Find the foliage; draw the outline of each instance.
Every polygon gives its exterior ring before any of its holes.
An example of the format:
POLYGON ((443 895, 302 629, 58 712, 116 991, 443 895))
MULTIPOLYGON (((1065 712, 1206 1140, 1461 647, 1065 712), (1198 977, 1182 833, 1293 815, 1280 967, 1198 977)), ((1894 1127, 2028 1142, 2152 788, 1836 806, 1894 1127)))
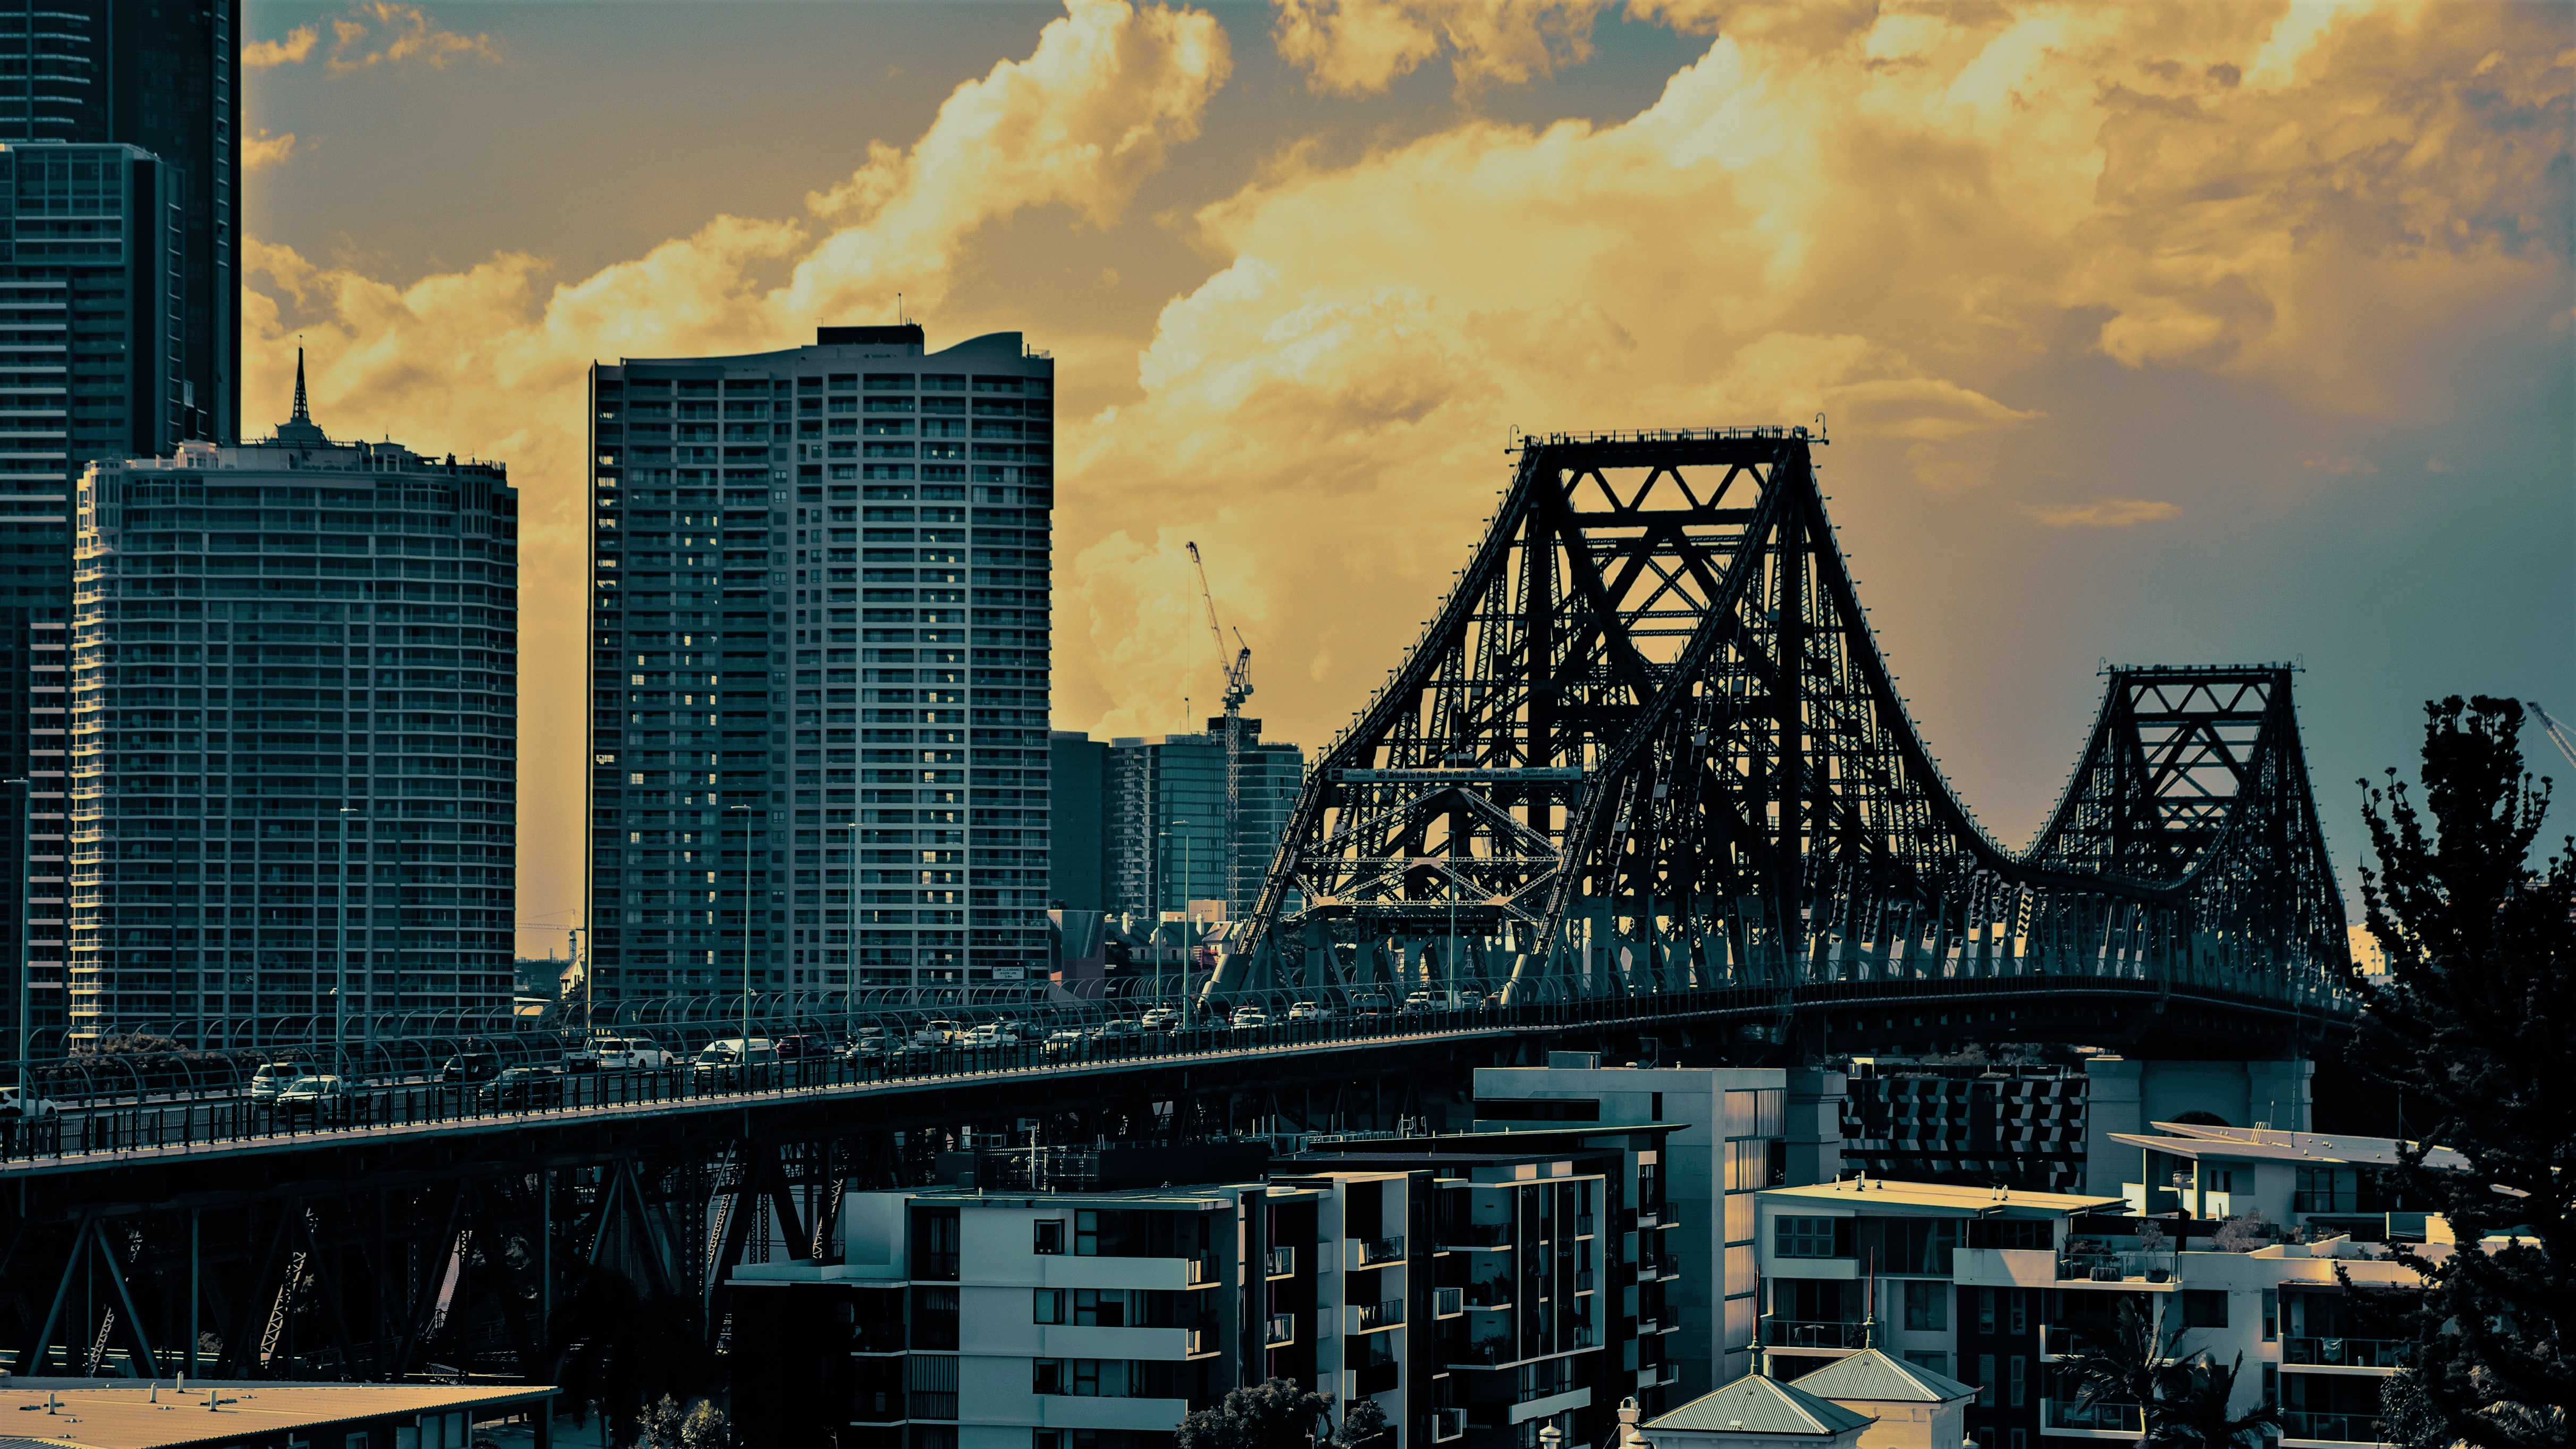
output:
POLYGON ((2222 1222, 2213 1236, 2213 1244, 2217 1251, 2235 1253, 2248 1252, 2267 1245, 2271 1239, 2271 1226, 2258 1210, 2231 1217, 2222 1222))
POLYGON ((2078 1410, 2097 1405, 2143 1408, 2141 1445, 2155 1444, 2163 1437, 2168 1410, 2163 1402, 2183 1329, 2179 1322, 2160 1334, 2157 1325, 2124 1298, 2119 1305, 2113 1327, 2108 1337, 2082 1336, 2071 1353, 2061 1358, 2058 1368, 2061 1383, 2073 1390, 2072 1403, 2078 1410))
POLYGON ((2229 1407, 2242 1367, 2242 1354, 2224 1368, 2204 1354, 2169 1371, 2160 1386, 2164 1398, 2163 1431, 2157 1442, 2200 1449, 2263 1449, 2281 1419, 2276 1407, 2261 1404, 2242 1416, 2232 1414, 2229 1407))
POLYGON ((2142 1219, 2137 1236, 2140 1251, 2144 1253, 2164 1252, 2172 1242, 2160 1222, 2152 1218, 2142 1219))
POLYGON ((700 1397, 683 1410, 678 1400, 667 1393, 644 1411, 634 1449, 732 1449, 729 1415, 708 1400, 700 1397))
POLYGON ((1175 1449, 1307 1449, 1314 1443, 1317 1422, 1329 1413, 1332 1400, 1285 1379, 1272 1378, 1255 1387, 1231 1389, 1215 1407, 1190 1413, 1179 1427, 1175 1449))
POLYGON ((574 1284, 549 1325, 548 1361, 558 1365, 556 1378, 569 1402, 595 1404, 606 1422, 611 1442, 625 1443, 644 1429, 657 1400, 680 1413, 672 1394, 686 1394, 710 1382, 709 1358, 697 1329, 697 1311, 685 1298, 643 1296, 625 1276, 605 1268, 592 1268, 574 1284))
POLYGON ((2428 704, 2419 796, 2391 771, 2384 789, 2361 782, 2373 863, 2362 872, 2367 925, 2387 957, 2388 984, 2369 989, 2352 1053, 2358 1069, 2398 1089, 2422 1139, 2465 1155, 2465 1172, 2427 1168, 2423 1146, 2401 1146, 2401 1173, 2412 1200, 2447 1217, 2460 1250, 2401 1252, 2427 1290, 2411 1322, 2416 1356, 2410 1391, 2445 1426, 2430 1439, 2494 1449, 2538 1449, 2569 1444, 2568 1406, 2576 1400, 2576 1235, 2576 930, 2576 841, 2537 870, 2528 863, 2551 799, 2550 783, 2525 773, 2518 741, 2523 711, 2514 700, 2454 697, 2428 704), (2488 1237, 2512 1239, 2489 1253, 2476 1245, 2488 1237))
POLYGON ((1334 1442, 1348 1449, 1355 1449, 1378 1442, 1389 1430, 1389 1420, 1382 1407, 1372 1398, 1363 1397, 1355 1400, 1344 1411, 1341 1423, 1334 1437, 1334 1442))

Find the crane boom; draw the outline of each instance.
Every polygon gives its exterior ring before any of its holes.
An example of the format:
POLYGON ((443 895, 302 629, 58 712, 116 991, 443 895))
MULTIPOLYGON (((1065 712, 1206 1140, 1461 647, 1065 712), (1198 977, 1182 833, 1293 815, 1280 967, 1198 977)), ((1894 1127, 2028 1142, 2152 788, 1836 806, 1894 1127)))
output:
POLYGON ((2576 740, 2571 740, 2569 733, 2537 700, 2526 701, 2526 707, 2540 723, 2545 733, 2572 767, 2576 767, 2576 740))
POLYGON ((1254 691, 1250 681, 1251 651, 1237 630, 1234 635, 1237 648, 1229 661, 1226 645, 1226 631, 1220 621, 1202 557, 1193 540, 1184 544, 1196 571, 1210 630, 1219 651, 1220 668, 1225 677, 1224 714, 1221 725, 1226 766, 1223 811, 1228 913, 1248 907, 1249 899, 1242 880, 1242 797, 1246 722, 1241 716, 1242 703, 1254 691))

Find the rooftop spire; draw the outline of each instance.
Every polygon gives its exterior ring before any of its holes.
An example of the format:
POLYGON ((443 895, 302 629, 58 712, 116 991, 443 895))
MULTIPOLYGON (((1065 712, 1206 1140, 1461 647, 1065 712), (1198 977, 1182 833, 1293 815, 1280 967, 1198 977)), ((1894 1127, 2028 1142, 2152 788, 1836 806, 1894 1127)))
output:
POLYGON ((299 344, 292 416, 291 422, 310 424, 305 368, 304 349, 299 344))
POLYGON ((299 344, 292 416, 288 422, 278 425, 275 434, 275 442, 291 447, 310 448, 328 445, 327 436, 311 421, 306 379, 304 349, 299 344))

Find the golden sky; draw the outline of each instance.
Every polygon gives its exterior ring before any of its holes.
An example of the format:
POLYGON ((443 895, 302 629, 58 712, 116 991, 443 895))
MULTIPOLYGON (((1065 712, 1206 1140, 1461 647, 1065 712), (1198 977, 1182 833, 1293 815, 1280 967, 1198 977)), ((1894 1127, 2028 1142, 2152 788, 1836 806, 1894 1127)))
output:
POLYGON ((2346 780, 2408 758, 2426 694, 2509 691, 2576 712, 2576 435, 2571 435, 2570 107, 2576 8, 2554 3, 1792 4, 1755 0, 1281 0, 1277 5, 590 3, 250 6, 245 414, 282 417, 297 337, 312 351, 315 417, 333 431, 506 460, 523 497, 521 903, 523 948, 542 954, 579 907, 584 369, 593 359, 763 350, 809 340, 816 322, 891 320, 896 293, 938 346, 1005 328, 1055 352, 1060 392, 1055 724, 1119 735, 1178 729, 1216 695, 1218 667, 1181 541, 1205 551, 1227 622, 1250 638, 1268 736, 1321 744, 1393 665, 1472 546, 1521 430, 1829 421, 1829 504, 1919 722, 1972 808, 2015 845, 2051 803, 2094 705, 2095 663, 2302 659, 2305 728, 2339 859, 2357 843, 2346 780))

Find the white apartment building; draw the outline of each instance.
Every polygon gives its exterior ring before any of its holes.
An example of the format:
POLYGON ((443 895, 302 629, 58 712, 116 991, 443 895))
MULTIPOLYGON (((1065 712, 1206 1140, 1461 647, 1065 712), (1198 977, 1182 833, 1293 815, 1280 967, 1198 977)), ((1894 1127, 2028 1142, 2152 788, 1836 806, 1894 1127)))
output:
POLYGON ((1679 1366, 1675 1399, 1698 1397, 1743 1375, 1751 1366, 1759 1285, 1755 1245, 1755 1192, 1791 1182, 1831 1182, 1841 1171, 1843 1075, 1764 1068, 1643 1068, 1600 1065, 1597 1053, 1553 1053, 1547 1067, 1478 1069, 1473 1083, 1478 1127, 1678 1125, 1665 1140, 1661 1216, 1638 1226, 1640 1261, 1658 1264, 1663 1313, 1680 1328, 1666 1343, 1667 1360, 1679 1366))

